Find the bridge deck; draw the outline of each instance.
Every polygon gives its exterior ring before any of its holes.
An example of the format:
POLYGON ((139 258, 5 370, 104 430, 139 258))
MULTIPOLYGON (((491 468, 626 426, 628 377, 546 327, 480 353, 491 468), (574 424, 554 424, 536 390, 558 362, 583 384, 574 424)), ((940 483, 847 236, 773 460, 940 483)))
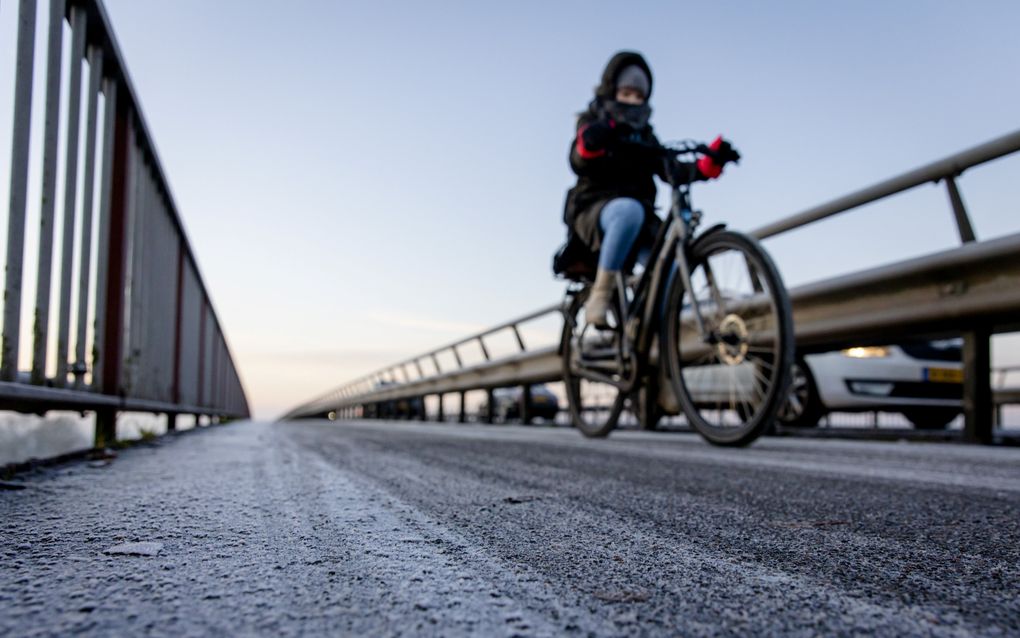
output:
POLYGON ((627 432, 593 443, 566 429, 405 424, 309 423, 232 425, 123 452, 110 466, 73 465, 23 477, 28 489, 0 492, 0 635, 78 631, 100 634, 248 632, 457 633, 546 635, 594 633, 784 633, 983 634, 1020 632, 1020 450, 951 445, 769 439, 743 451, 711 448, 692 435, 627 432), (144 555, 106 553, 120 544, 147 542, 124 550, 144 555))

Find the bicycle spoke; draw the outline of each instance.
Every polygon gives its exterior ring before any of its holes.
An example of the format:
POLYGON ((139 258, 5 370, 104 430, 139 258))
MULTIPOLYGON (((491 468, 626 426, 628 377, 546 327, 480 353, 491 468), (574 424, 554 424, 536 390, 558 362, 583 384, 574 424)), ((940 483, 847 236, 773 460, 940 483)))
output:
MULTIPOLYGON (((768 386, 772 385, 769 380, 764 378, 757 370, 751 369, 755 376, 755 381, 760 382, 764 381, 764 385, 768 386)), ((752 387, 758 390, 758 397, 764 399, 767 392, 761 389, 763 387, 757 383, 752 386, 752 387)))
POLYGON ((677 292, 675 284, 671 289, 669 346, 666 352, 674 386, 688 422, 712 443, 739 445, 752 441, 769 425, 781 403, 786 368, 792 357, 792 330, 785 290, 774 266, 755 241, 732 231, 720 231, 699 239, 690 260, 692 290, 677 292), (705 328, 720 340, 710 345, 698 342, 689 332, 683 331, 681 340, 682 316, 689 313, 695 299, 703 311, 705 328), (706 347, 708 353, 697 351, 706 347))
POLYGON ((730 409, 736 411, 736 387, 737 383, 736 376, 736 372, 734 367, 730 367, 730 409))
POLYGON ((746 360, 756 362, 763 366, 767 367, 770 371, 774 371, 775 369, 773 365, 769 363, 766 359, 762 358, 750 357, 746 357, 746 360))

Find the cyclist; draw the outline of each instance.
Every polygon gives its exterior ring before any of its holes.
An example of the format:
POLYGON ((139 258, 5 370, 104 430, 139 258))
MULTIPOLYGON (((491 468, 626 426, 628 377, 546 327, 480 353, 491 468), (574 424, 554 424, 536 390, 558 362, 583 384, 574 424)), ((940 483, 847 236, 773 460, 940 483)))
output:
MULTIPOLYGON (((661 222, 654 212, 656 189, 653 176, 669 180, 662 157, 654 148, 658 142, 648 121, 652 111, 648 103, 652 88, 652 74, 643 56, 636 52, 620 51, 609 60, 588 109, 579 115, 576 134, 570 149, 570 165, 579 178, 568 194, 564 215, 569 234, 566 252, 578 251, 577 241, 585 247, 579 250, 598 264, 590 295, 585 305, 586 320, 597 327, 605 327, 617 274, 636 258, 635 251, 652 243, 661 222)), ((729 142, 719 137, 709 146, 715 157, 703 156, 696 163, 696 171, 689 164, 675 163, 670 170, 678 183, 718 178, 726 163, 739 160, 739 155, 729 142)), ((564 270, 562 252, 555 266, 558 273, 564 270)))

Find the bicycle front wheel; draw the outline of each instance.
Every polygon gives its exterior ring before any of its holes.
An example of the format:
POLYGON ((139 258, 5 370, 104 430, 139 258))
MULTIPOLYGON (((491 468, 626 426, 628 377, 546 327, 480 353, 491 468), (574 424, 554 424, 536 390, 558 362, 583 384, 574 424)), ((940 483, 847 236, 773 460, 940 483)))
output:
POLYGON ((564 324, 561 345, 564 385, 572 424, 587 437, 605 437, 616 427, 626 400, 626 393, 623 388, 629 363, 623 360, 621 347, 622 331, 618 326, 604 330, 596 329, 585 321, 584 304, 589 292, 587 289, 575 295, 564 314, 564 324))
POLYGON ((755 239, 736 232, 723 230, 709 233, 697 239, 690 250, 691 290, 686 289, 681 277, 674 276, 669 287, 663 330, 663 348, 667 357, 670 380, 690 425, 713 444, 732 446, 748 445, 772 426, 787 389, 794 350, 792 313, 787 291, 772 260, 755 239), (695 300, 703 319, 706 339, 698 329, 694 309, 695 300))

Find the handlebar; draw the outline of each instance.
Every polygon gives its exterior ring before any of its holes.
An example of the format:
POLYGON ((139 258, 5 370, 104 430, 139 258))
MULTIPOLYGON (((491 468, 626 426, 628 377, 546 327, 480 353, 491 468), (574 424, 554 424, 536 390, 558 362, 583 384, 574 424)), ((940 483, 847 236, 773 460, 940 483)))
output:
POLYGON ((656 146, 658 149, 665 154, 674 158, 680 155, 691 154, 705 155, 717 161, 720 160, 719 154, 704 143, 689 140, 680 142, 656 146))
POLYGON ((675 160, 680 155, 702 155, 710 157, 717 162, 721 161, 719 154, 704 143, 690 140, 665 144, 655 144, 639 141, 635 141, 627 140, 625 144, 646 148, 660 153, 664 156, 675 160))
MULTIPOLYGON (((710 157, 717 165, 722 165, 727 161, 737 161, 737 159, 729 158, 723 158, 721 154, 704 143, 693 140, 687 140, 662 144, 651 143, 643 141, 627 140, 625 144, 644 148, 658 153, 667 165, 666 172, 670 184, 674 186, 673 172, 676 166, 673 162, 679 162, 678 157, 686 155, 695 156, 700 155, 710 157)), ((689 160, 691 176, 689 181, 693 181, 696 173, 695 162, 689 160)))

